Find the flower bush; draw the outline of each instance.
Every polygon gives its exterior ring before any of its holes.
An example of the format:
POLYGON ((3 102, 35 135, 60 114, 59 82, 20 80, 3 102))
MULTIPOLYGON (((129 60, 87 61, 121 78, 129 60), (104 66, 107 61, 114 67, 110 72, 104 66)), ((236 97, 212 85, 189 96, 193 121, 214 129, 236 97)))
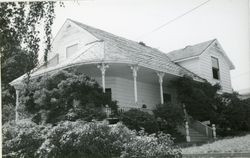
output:
POLYGON ((45 139, 45 135, 49 127, 50 126, 47 127, 40 125, 35 124, 35 123, 28 119, 18 122, 20 123, 9 122, 3 125, 3 154, 7 157, 22 157, 26 158, 30 157, 34 157, 34 151, 36 151, 40 146, 45 139))
POLYGON ((149 135, 145 134, 144 131, 139 131, 139 136, 135 137, 133 141, 128 143, 124 144, 125 149, 122 153, 121 157, 123 158, 138 157, 142 158, 155 157, 160 157, 177 158, 182 157, 180 148, 173 146, 173 139, 168 134, 160 133, 156 136, 156 134, 153 134, 149 135))
POLYGON ((173 146, 172 138, 168 134, 148 135, 143 131, 139 132, 129 130, 126 126, 120 123, 113 125, 108 125, 107 122, 86 122, 81 120, 73 121, 64 121, 60 122, 55 126, 49 125, 51 124, 38 125, 29 120, 23 120, 16 124, 12 123, 6 124, 3 129, 3 155, 6 157, 21 157, 28 158, 33 157, 48 158, 52 157, 57 158, 66 158, 70 157, 79 158, 83 157, 92 158, 100 158, 121 157, 125 158, 130 157, 145 157, 152 156, 157 157, 161 156, 176 157, 180 157, 181 153, 179 148, 173 146))

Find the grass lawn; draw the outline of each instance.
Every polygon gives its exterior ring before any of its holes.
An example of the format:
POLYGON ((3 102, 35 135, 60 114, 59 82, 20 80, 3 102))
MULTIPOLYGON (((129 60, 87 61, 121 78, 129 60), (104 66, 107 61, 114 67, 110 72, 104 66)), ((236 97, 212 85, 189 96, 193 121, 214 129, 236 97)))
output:
POLYGON ((250 153, 250 134, 247 135, 239 137, 230 138, 219 140, 209 144, 205 144, 201 146, 192 147, 184 148, 182 149, 182 153, 185 154, 194 154, 213 153, 232 153, 241 152, 250 153))

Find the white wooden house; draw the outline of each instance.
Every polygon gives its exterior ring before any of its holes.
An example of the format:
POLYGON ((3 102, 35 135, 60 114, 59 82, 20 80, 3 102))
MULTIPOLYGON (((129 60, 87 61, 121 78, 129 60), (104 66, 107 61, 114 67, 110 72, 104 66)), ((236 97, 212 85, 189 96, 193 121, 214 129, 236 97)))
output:
MULTIPOLYGON (((48 56, 48 62, 47 67, 43 66, 38 67, 31 75, 33 77, 40 76, 48 72, 53 72, 71 67, 75 67, 78 71, 86 74, 96 79, 99 84, 103 86, 103 92, 107 91, 112 94, 112 99, 118 101, 118 105, 122 108, 141 108, 144 103, 149 109, 153 109, 156 104, 163 103, 167 101, 177 102, 177 98, 175 90, 169 83, 173 79, 187 75, 191 76, 196 80, 202 82, 206 80, 213 84, 219 82, 222 87, 222 92, 232 92, 230 76, 230 72, 234 67, 232 63, 229 59, 216 39, 184 48, 166 54, 154 48, 142 45, 138 43, 112 34, 83 24, 69 19, 67 19, 55 37, 52 44, 52 49, 48 56)), ((17 89, 17 105, 20 84, 25 75, 24 75, 9 83, 17 89)))

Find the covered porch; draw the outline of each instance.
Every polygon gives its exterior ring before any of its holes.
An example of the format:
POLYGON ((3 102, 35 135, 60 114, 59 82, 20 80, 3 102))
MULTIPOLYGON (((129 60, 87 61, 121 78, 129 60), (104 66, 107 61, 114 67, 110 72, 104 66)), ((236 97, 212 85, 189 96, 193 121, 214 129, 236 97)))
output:
POLYGON ((142 108, 142 106, 146 106, 150 110, 154 109, 156 104, 163 104, 164 102, 168 102, 177 103, 177 98, 176 93, 173 87, 171 87, 171 81, 179 76, 174 75, 166 73, 153 70, 142 66, 125 64, 121 63, 99 63, 97 64, 88 64, 77 67, 78 71, 94 78, 102 87, 104 94, 107 90, 111 94, 112 100, 118 101, 119 107, 123 109, 138 108, 142 108))

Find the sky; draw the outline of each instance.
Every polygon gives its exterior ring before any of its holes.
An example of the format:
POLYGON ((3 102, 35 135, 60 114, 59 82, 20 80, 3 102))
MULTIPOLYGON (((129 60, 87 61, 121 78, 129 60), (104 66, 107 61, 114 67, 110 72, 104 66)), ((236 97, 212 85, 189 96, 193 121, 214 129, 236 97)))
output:
POLYGON ((200 7, 187 14, 156 31, 152 31, 173 19, 181 15, 207 1, 208 0, 120 0, 81 0, 77 1, 64 1, 65 8, 57 6, 55 10, 56 16, 52 29, 54 37, 67 18, 95 27, 125 38, 136 41, 143 41, 147 45, 158 49, 166 53, 174 50, 183 48, 188 45, 192 45, 217 38, 224 50, 235 66, 235 70, 231 70, 231 77, 233 89, 242 92, 250 88, 250 24, 249 11, 250 6, 248 0, 211 0, 200 7))

